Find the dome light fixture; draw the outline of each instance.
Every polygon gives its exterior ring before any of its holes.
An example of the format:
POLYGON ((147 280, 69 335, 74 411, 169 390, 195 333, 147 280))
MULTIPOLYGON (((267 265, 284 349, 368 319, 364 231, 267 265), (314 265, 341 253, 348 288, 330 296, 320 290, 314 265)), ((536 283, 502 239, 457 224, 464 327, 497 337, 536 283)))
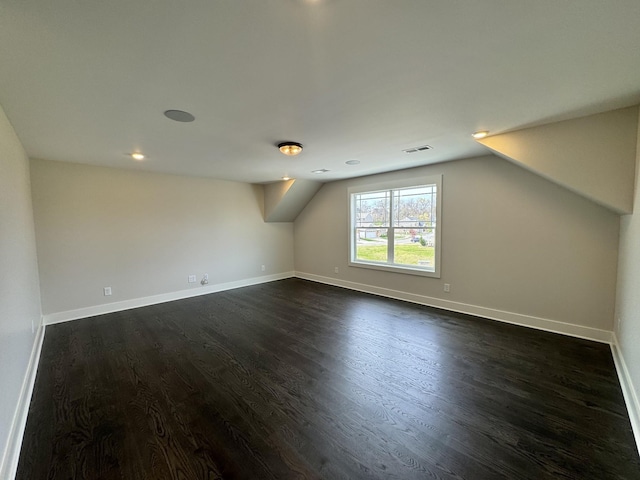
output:
POLYGON ((489 133, 489 131, 484 130, 482 131, 477 131, 472 134, 472 137, 477 140, 480 139, 485 138, 489 133))
POLYGON ((283 175, 282 180, 287 181, 291 179, 289 176, 284 176, 283 175))
POLYGON ((166 117, 177 122, 181 122, 186 123, 193 122, 196 118, 190 113, 185 111, 179 110, 167 110, 163 113, 166 117))
POLYGON ((140 161, 145 159, 146 158, 145 155, 139 152, 135 152, 131 154, 131 157, 135 160, 140 161))
POLYGON ((303 146, 300 143, 289 141, 283 142, 277 145, 281 153, 288 156, 295 156, 299 154, 303 150, 303 146))

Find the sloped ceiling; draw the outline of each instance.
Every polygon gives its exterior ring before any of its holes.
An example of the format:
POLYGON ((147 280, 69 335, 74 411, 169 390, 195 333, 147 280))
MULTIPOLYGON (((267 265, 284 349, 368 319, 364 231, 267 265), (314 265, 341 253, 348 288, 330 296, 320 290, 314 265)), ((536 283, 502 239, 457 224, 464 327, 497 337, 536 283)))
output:
POLYGON ((268 222, 292 222, 304 208, 322 186, 322 183, 301 179, 292 179, 285 182, 280 182, 269 184, 264 186, 264 219, 268 222))
POLYGON ((469 136, 474 130, 487 129, 494 134, 640 103, 640 1, 603 2, 599 0, 507 2, 503 1, 461 2, 421 0, 181 0, 119 0, 84 2, 73 0, 3 0, 0 4, 0 101, 30 157, 261 183, 277 182, 282 176, 323 182, 483 154, 486 150, 469 136), (306 146, 299 158, 283 157, 273 145, 283 140, 295 140, 306 146), (176 123, 162 116, 166 109, 185 109, 197 117, 194 123, 176 123), (434 149, 407 156, 401 149, 428 144, 434 149), (147 161, 135 162, 127 155, 137 149, 149 155, 147 161), (310 172, 321 168, 330 170, 321 176, 310 172), (361 161, 357 166, 345 165, 352 158, 361 161))
POLYGON ((618 213, 631 213, 633 206, 639 107, 638 106, 520 130, 486 138, 478 141, 497 154, 552 181, 586 197, 618 213))

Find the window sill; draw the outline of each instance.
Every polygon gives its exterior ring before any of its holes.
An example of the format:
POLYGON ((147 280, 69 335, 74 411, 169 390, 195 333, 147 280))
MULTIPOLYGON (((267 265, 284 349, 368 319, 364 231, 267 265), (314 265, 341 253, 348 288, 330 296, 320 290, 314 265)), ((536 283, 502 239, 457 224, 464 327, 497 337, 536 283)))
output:
POLYGON ((440 272, 434 269, 404 267, 397 265, 390 265, 381 263, 365 262, 359 262, 349 261, 347 265, 360 268, 365 268, 396 273, 427 277, 436 278, 440 278, 440 272))

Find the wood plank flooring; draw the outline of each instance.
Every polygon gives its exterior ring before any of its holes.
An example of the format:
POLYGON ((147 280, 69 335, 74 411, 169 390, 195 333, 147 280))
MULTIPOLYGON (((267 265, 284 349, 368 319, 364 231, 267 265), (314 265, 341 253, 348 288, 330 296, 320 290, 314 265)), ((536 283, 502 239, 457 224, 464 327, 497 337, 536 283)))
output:
POLYGON ((387 299, 297 279, 290 279, 47 327, 19 465, 18 479, 437 479, 640 479, 640 461, 608 346, 387 299))

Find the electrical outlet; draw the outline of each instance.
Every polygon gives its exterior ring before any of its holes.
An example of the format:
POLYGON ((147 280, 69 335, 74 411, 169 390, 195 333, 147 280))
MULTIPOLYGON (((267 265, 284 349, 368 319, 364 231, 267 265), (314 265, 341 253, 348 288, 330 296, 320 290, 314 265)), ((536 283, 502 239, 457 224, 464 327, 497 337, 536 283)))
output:
POLYGON ((106 296, 110 296, 112 295, 112 291, 111 287, 104 287, 103 292, 105 297, 106 296))
POLYGON ((203 279, 208 281, 209 280, 209 276, 208 273, 206 273, 203 275, 203 279))
POLYGON ((334 267, 334 273, 339 273, 339 267, 335 266, 337 267, 334 267))
POLYGON ((188 278, 188 282, 191 283, 195 283, 196 281, 196 275, 189 275, 188 278))
POLYGON ((450 292, 450 288, 451 288, 450 284, 446 283, 444 285, 444 292, 450 292))
POLYGON ((263 271, 263 273, 266 269, 265 265, 261 265, 261 271, 263 271))
POLYGON ((205 285, 209 283, 208 280, 208 274, 205 273, 200 283, 204 286, 205 285))

